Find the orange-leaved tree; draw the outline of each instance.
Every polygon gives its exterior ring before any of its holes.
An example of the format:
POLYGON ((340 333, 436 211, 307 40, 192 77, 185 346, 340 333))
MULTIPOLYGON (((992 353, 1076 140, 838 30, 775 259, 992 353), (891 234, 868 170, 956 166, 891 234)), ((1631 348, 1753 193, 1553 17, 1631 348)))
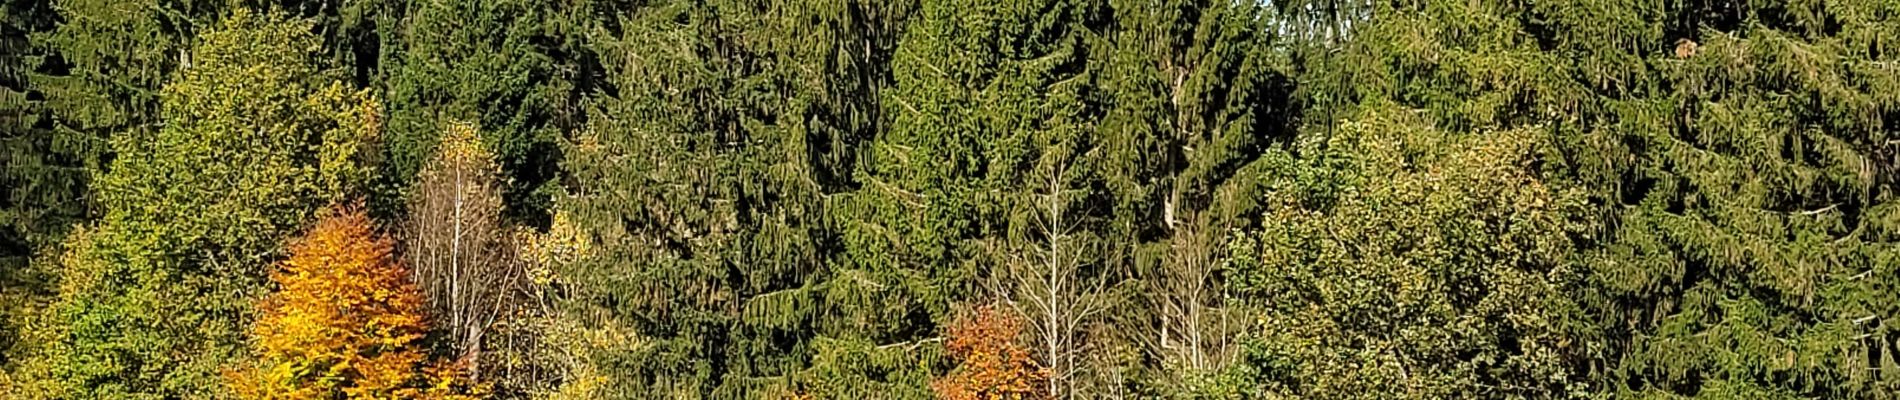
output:
POLYGON ((1049 398, 1044 386, 1049 377, 1047 371, 1036 363, 1020 341, 1024 324, 1020 317, 991 305, 982 305, 964 314, 947 327, 945 349, 950 357, 957 362, 957 367, 948 374, 935 380, 931 385, 939 398, 946 400, 1024 400, 1049 398))
POLYGON ((430 360, 422 340, 428 330, 421 296, 410 278, 409 272, 392 256, 392 242, 373 233, 370 220, 359 205, 328 209, 302 239, 290 245, 290 256, 271 275, 279 290, 263 299, 259 307, 261 314, 251 334, 257 362, 226 374, 235 393, 247 399, 473 399, 480 393, 450 366, 430 360))

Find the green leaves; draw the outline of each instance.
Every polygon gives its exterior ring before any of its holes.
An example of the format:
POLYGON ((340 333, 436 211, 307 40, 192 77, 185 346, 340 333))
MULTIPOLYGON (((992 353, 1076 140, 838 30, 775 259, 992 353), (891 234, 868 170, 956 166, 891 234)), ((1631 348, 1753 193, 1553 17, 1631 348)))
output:
POLYGON ((0 83, 0 255, 8 307, 35 310, 8 323, 22 328, 0 398, 216 398, 214 373, 228 363, 278 246, 321 206, 368 191, 373 214, 392 217, 447 120, 476 121, 501 170, 505 216, 523 226, 555 225, 526 255, 546 311, 547 370, 572 373, 560 393, 581 398, 928 397, 927 382, 949 370, 940 342, 950 309, 993 301, 1024 315, 1038 364, 1057 366, 1055 395, 1204 398, 1503 397, 1891 398, 1900 383, 1893 296, 1900 256, 1896 118, 1900 118, 1898 6, 1881 1, 1715 2, 1206 2, 1171 0, 435 1, 273 2, 308 20, 230 10, 247 2, 16 0, 1 9, 0 83), (54 251, 42 251, 76 222, 83 228, 54 251), (385 95, 379 104, 342 79, 385 95), (14 269, 32 254, 44 268, 14 269))
MULTIPOLYGON (((1872 3, 1815 7, 1764 4, 1730 5, 1689 4, 1663 9, 1619 2, 1528 5, 1469 3, 1398 5, 1378 9, 1339 56, 1356 76, 1337 90, 1358 99, 1325 112, 1402 106, 1433 117, 1431 125, 1450 133, 1537 128, 1555 139, 1535 167, 1546 181, 1581 191, 1587 208, 1565 212, 1576 227, 1564 229, 1575 250, 1565 255, 1581 283, 1570 295, 1579 309, 1569 312, 1600 335, 1573 338, 1586 346, 1577 361, 1597 368, 1578 379, 1598 395, 1881 398, 1892 379, 1872 366, 1893 354, 1876 322, 1892 311, 1863 305, 1888 297, 1876 276, 1893 248, 1876 213, 1892 202, 1889 151, 1880 142, 1889 128, 1875 121, 1887 106, 1889 74, 1853 66, 1893 57, 1860 39, 1892 28, 1865 13, 1872 3), (1813 29, 1829 17, 1839 21, 1830 29, 1813 29)), ((1361 150, 1328 148, 1322 157, 1352 157, 1361 150)), ((1381 212, 1404 216, 1420 207, 1404 206, 1381 212)))
POLYGON ((96 398, 220 397, 219 360, 236 357, 251 310, 249 299, 260 292, 265 269, 286 236, 296 231, 318 208, 359 192, 369 170, 362 160, 380 128, 375 124, 376 106, 317 72, 310 61, 317 44, 306 23, 276 14, 259 15, 240 10, 204 38, 191 54, 194 65, 179 72, 162 95, 166 124, 157 131, 135 131, 114 137, 114 166, 99 177, 97 190, 104 215, 84 237, 68 243, 69 255, 62 260, 62 287, 46 323, 54 329, 26 368, 28 379, 40 379, 49 398, 96 398))
MULTIPOLYGON (((1563 294, 1575 287, 1576 271, 1569 265, 1565 218, 1580 205, 1572 194, 1545 186, 1530 167, 1538 158, 1542 133, 1531 129, 1473 134, 1440 132, 1408 112, 1386 109, 1372 109, 1342 123, 1323 148, 1328 157, 1304 160, 1281 171, 1281 180, 1302 180, 1266 195, 1270 214, 1259 232, 1238 239, 1226 270, 1235 291, 1255 313, 1252 367, 1261 370, 1260 395, 1324 398, 1437 398, 1447 396, 1538 398, 1579 390, 1571 364, 1583 345, 1569 320, 1575 307, 1563 294)), ((1303 151, 1322 152, 1319 140, 1304 140, 1303 151)))

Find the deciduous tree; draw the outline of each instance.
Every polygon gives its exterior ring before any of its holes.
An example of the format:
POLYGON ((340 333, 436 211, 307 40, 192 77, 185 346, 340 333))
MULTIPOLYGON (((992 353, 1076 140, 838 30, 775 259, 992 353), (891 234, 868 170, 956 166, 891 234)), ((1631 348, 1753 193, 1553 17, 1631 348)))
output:
MULTIPOLYGON (((1280 189, 1269 193, 1270 223, 1236 243, 1231 284, 1253 311, 1255 338, 1246 356, 1256 374, 1255 395, 1320 398, 1547 398, 1568 396, 1586 388, 1573 378, 1589 334, 1580 331, 1571 294, 1580 282, 1567 230, 1569 211, 1581 205, 1574 193, 1544 184, 1533 167, 1545 153, 1540 132, 1531 128, 1478 135, 1441 132, 1407 112, 1376 108, 1348 121, 1324 144, 1328 157, 1291 163, 1280 175, 1280 189)), ((1307 139, 1301 149, 1319 152, 1318 139, 1307 139)))
POLYGON ((59 269, 59 295, 36 325, 46 327, 18 376, 38 388, 29 398, 219 398, 225 393, 217 375, 226 362, 238 358, 252 311, 251 300, 264 291, 265 271, 285 240, 320 207, 360 189, 370 170, 365 159, 378 130, 376 104, 317 69, 311 59, 319 47, 308 22, 273 13, 237 11, 204 35, 191 53, 192 65, 179 71, 161 94, 167 124, 156 130, 135 129, 114 137, 113 166, 99 174, 95 189, 103 214, 82 239, 69 241, 59 269))
POLYGON ((1049 398, 1047 383, 1049 371, 1036 363, 1028 348, 1022 344, 1025 324, 1015 311, 993 305, 982 305, 966 311, 945 328, 945 354, 957 366, 944 375, 933 380, 932 387, 940 400, 1029 400, 1049 398))
POLYGON ((404 224, 404 258, 414 273, 414 282, 425 295, 425 302, 451 353, 464 360, 471 373, 480 378, 487 345, 486 334, 508 322, 501 319, 512 315, 529 300, 522 297, 525 272, 512 242, 514 231, 504 222, 499 171, 473 124, 449 123, 445 127, 435 155, 422 171, 412 192, 404 224))
POLYGON ((1386 100, 1434 117, 1434 125, 1449 131, 1511 130, 1534 125, 1550 131, 1557 152, 1545 164, 1551 181, 1581 189, 1591 207, 1582 214, 1589 228, 1576 235, 1580 270, 1588 283, 1571 294, 1604 336, 1590 341, 1595 390, 1618 395, 1723 398, 1887 398, 1900 381, 1900 346, 1894 345, 1896 309, 1891 302, 1895 260, 1895 142, 1891 139, 1900 73, 1883 66, 1900 57, 1900 48, 1874 44, 1895 33, 1894 3, 1873 1, 1818 3, 1685 2, 1657 6, 1625 2, 1523 4, 1479 1, 1380 5, 1340 51, 1340 71, 1356 74, 1333 94, 1348 109, 1386 100))
POLYGON ((359 206, 329 209, 289 250, 290 255, 270 275, 278 290, 260 300, 259 318, 251 333, 256 364, 230 371, 226 376, 240 399, 474 399, 460 369, 429 357, 429 349, 422 343, 430 328, 422 294, 410 280, 410 273, 393 254, 393 242, 372 232, 372 223, 359 206))

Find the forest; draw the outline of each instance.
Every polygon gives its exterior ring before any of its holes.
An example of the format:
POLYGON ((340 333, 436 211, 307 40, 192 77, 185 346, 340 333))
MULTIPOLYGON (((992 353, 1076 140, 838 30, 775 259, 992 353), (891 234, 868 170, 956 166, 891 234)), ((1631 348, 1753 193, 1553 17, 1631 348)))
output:
POLYGON ((0 0, 0 399, 847 399, 1900 399, 1900 0, 0 0))

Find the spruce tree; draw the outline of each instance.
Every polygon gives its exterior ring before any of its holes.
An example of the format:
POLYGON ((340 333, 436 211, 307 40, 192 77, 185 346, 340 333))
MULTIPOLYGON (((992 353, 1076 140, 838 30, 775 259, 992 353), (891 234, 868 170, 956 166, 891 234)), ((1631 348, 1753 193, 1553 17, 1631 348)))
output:
POLYGON ((354 72, 351 78, 360 85, 375 66, 374 8, 383 1, 278 1, 200 0, 179 1, 10 0, 2 4, 0 58, 0 115, 5 129, 0 138, 0 206, 0 241, 12 262, 22 262, 30 251, 56 244, 65 231, 98 215, 96 197, 88 195, 94 171, 104 171, 112 157, 111 136, 137 130, 154 129, 161 119, 160 88, 179 68, 193 64, 189 52, 200 34, 237 6, 276 9, 314 21, 313 33, 323 41, 318 63, 354 72))
POLYGON ((45 53, 28 39, 52 29, 58 21, 48 0, 16 0, 0 4, 0 270, 2 275, 23 270, 34 249, 55 243, 60 235, 85 216, 86 204, 74 197, 84 192, 85 170, 63 158, 62 144, 55 142, 44 93, 31 85, 31 78, 41 66, 45 53))
MULTIPOLYGON (((1103 336, 1101 310, 1108 287, 1127 259, 1119 244, 1101 240, 1111 231, 1112 197, 1103 187, 1105 165, 1114 161, 1098 128, 1105 102, 1099 91, 1110 49, 1108 4, 1090 1, 1006 2, 927 1, 921 2, 892 58, 893 84, 882 100, 890 123, 871 148, 861 175, 867 184, 857 199, 870 211, 846 229, 846 248, 880 264, 899 265, 932 282, 934 302, 1001 301, 1031 324, 1038 361, 1056 369, 1050 380, 1055 397, 1103 395, 1114 385, 1094 355, 1109 353, 1097 337, 1103 336), (1089 283, 1086 287, 1048 284, 1053 279, 1089 283)), ((944 324, 942 306, 933 304, 932 325, 944 324)))
MULTIPOLYGON (((322 46, 313 62, 360 73, 372 68, 374 57, 358 56, 377 47, 365 32, 374 26, 363 20, 370 1, 329 2, 325 1, 164 0, 17 0, 7 2, 7 48, 25 50, 19 53, 8 52, 6 72, 9 91, 31 96, 30 102, 0 101, 0 107, 31 106, 17 120, 22 131, 8 133, 9 168, 0 174, 9 184, 1 227, 12 227, 40 246, 58 242, 59 233, 96 216, 96 197, 88 195, 92 177, 85 171, 105 171, 113 155, 110 137, 128 132, 156 129, 162 117, 161 87, 178 69, 195 63, 189 51, 202 33, 236 7, 275 9, 315 21, 313 29, 322 46)), ((16 129, 10 116, 8 130, 16 129)))
POLYGON ((584 131, 567 148, 566 170, 580 184, 558 209, 589 235, 591 253, 556 271, 570 290, 562 308, 588 331, 636 333, 640 346, 598 346, 581 349, 578 356, 608 380, 591 395, 602 398, 742 398, 789 392, 789 379, 802 363, 799 352, 812 345, 798 337, 773 334, 776 326, 797 327, 787 334, 805 333, 798 325, 773 325, 766 321, 798 321, 796 313, 754 305, 758 297, 790 287, 822 265, 815 238, 823 216, 817 211, 817 193, 799 154, 788 150, 790 126, 801 121, 785 114, 786 74, 774 46, 777 28, 769 11, 738 2, 713 4, 661 3, 625 10, 594 45, 605 72, 602 93, 584 131))
MULTIPOLYGON (((1889 322, 1900 315, 1893 298, 1900 247, 1896 233, 1895 124, 1900 72, 1888 67, 1900 54, 1879 38, 1894 35, 1897 6, 1882 1, 1826 4, 1766 4, 1696 5, 1670 10, 1669 18, 1651 25, 1644 45, 1623 47, 1624 57, 1644 60, 1625 87, 1576 65, 1569 74, 1600 79, 1614 91, 1598 103, 1602 113, 1579 112, 1584 134, 1573 152, 1591 158, 1583 178, 1615 185, 1594 187, 1609 211, 1601 246, 1588 255, 1597 283, 1592 311, 1610 337, 1604 344, 1617 358, 1603 377, 1607 389, 1642 395, 1672 394, 1714 398, 1891 398, 1900 384, 1899 349, 1889 322)), ((1565 43, 1609 49, 1601 41, 1578 35, 1565 43)), ((1582 30, 1574 21, 1561 27, 1582 30)))
POLYGON ((1110 52, 1104 56, 1108 70, 1098 82, 1110 105, 1096 130, 1103 143, 1101 173, 1114 214, 1105 241, 1128 251, 1129 280, 1121 285, 1114 303, 1139 305, 1111 310, 1125 369, 1148 390, 1168 391, 1193 386, 1199 377, 1226 367, 1238 354, 1239 317, 1223 293, 1219 268, 1230 233, 1255 225, 1261 182, 1270 176, 1268 152, 1290 141, 1301 120, 1285 49, 1293 42, 1278 30, 1272 9, 1256 4, 1173 2, 1110 2, 1114 23, 1110 52))
POLYGON ((586 1, 455 1, 399 2, 391 11, 395 32, 382 39, 384 48, 377 84, 383 92, 389 114, 389 131, 385 145, 387 161, 380 176, 378 207, 392 211, 440 141, 440 127, 455 121, 470 121, 482 127, 483 141, 490 144, 506 179, 504 197, 510 219, 544 226, 548 203, 557 191, 551 185, 559 163, 558 141, 565 131, 577 128, 584 116, 579 107, 579 95, 591 89, 590 55, 580 43, 596 5, 586 1))
POLYGON ((42 52, 32 46, 29 37, 51 29, 56 21, 50 2, 42 0, 0 1, 0 370, 16 358, 9 350, 17 343, 25 314, 43 307, 39 304, 52 288, 44 269, 32 263, 38 250, 49 247, 85 214, 85 203, 71 198, 75 193, 83 193, 84 170, 63 162, 56 152, 48 113, 42 101, 44 96, 29 85, 29 77, 39 66, 42 52))

